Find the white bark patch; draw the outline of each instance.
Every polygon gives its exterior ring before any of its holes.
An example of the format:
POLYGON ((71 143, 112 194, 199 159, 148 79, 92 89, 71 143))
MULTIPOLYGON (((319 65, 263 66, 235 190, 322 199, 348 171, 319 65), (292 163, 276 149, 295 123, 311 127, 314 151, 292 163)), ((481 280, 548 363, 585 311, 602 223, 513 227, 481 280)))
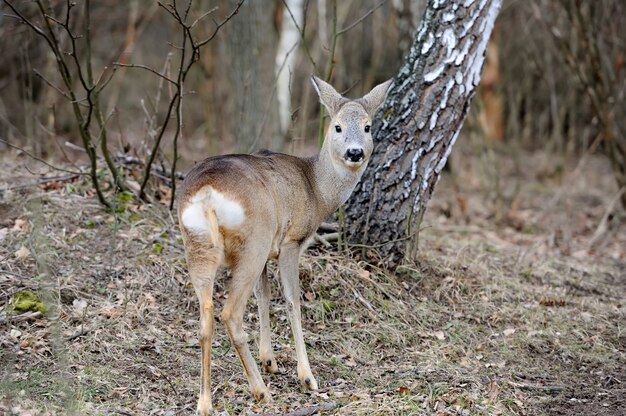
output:
POLYGON ((459 52, 457 56, 454 63, 458 67, 465 59, 469 51, 469 49, 472 43, 469 39, 466 39, 462 49, 460 53, 459 52))
POLYGON ((458 70, 455 75, 455 80, 458 85, 462 85, 463 79, 463 75, 461 70, 458 70))
POLYGON ((446 57, 444 63, 448 64, 454 61, 458 52, 455 49, 457 42, 454 32, 450 27, 444 31, 442 41, 446 48, 446 57))
MULTIPOLYGON (((469 66, 469 70, 466 78, 467 80, 466 87, 469 92, 476 86, 477 86, 480 80, 480 75, 485 57, 485 52, 489 38, 489 36, 482 36, 478 45, 476 54, 474 54, 474 59, 469 66)), ((499 3, 494 6, 492 5, 488 10, 485 18, 481 25, 480 33, 491 33, 499 10, 499 3)), ((482 7, 487 1, 483 0, 482 7)))
POLYGON ((429 129, 431 132, 436 126, 436 125, 438 118, 438 112, 436 111, 434 111, 431 116, 430 118, 430 122, 429 129))
POLYGON ((427 40, 423 43, 422 47, 421 52, 422 55, 426 54, 431 48, 433 46, 435 39, 431 31, 430 33, 429 31, 427 40))
POLYGON ((435 169, 435 174, 439 174, 445 165, 451 151, 459 135, 460 131, 461 130, 457 130, 457 131, 452 138, 443 156, 437 165, 435 169))
POLYGON ((424 76, 424 81, 428 83, 431 83, 435 81, 442 73, 444 69, 444 65, 439 65, 439 66, 428 73, 424 76))
POLYGON ((480 14, 479 11, 475 11, 473 15, 471 16, 469 20, 465 21, 463 24, 463 29, 460 37, 465 37, 470 31, 473 27, 480 14))
POLYGON ((451 90, 454 85, 455 81, 454 79, 450 79, 446 85, 443 98, 440 104, 440 108, 443 109, 447 106, 448 98, 449 98, 449 94, 451 90))
POLYGON ((206 215, 207 209, 212 208, 216 215, 218 224, 226 228, 234 228, 242 224, 245 218, 244 210, 241 204, 233 199, 228 198, 223 194, 210 187, 205 187, 196 193, 191 199, 189 204, 185 207, 181 217, 181 221, 187 230, 194 233, 201 234, 210 232, 209 224, 206 215))

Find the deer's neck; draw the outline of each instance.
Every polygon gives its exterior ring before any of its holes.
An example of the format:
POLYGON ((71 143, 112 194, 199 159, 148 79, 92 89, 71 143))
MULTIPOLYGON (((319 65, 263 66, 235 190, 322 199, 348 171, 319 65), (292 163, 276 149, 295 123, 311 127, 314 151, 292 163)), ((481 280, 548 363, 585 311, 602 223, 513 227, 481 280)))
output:
POLYGON ((313 171, 318 188, 321 201, 322 214, 326 217, 330 215, 339 208, 339 206, 346 202, 352 192, 362 176, 365 166, 363 166, 357 171, 350 170, 341 164, 333 160, 327 148, 323 146, 318 156, 313 159, 313 171))

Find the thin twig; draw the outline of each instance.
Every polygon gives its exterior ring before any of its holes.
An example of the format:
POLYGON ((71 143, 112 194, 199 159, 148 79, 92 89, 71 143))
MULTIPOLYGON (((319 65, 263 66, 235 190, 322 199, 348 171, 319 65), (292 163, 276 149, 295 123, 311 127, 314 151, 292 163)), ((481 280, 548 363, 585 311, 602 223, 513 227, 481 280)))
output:
POLYGON ((194 47, 201 47, 211 41, 217 34, 221 27, 225 25, 228 21, 236 15, 243 4, 247 0, 240 0, 236 6, 223 21, 217 24, 213 33, 209 37, 202 41, 195 44, 194 43, 194 47))
POLYGON ((324 231, 335 232, 339 230, 339 224, 335 223, 332 223, 322 222, 318 228, 318 229, 324 231))
POLYGON ((149 67, 145 65, 137 64, 126 64, 119 62, 114 62, 113 65, 117 67, 139 68, 142 69, 149 71, 172 84, 176 85, 176 81, 173 80, 163 74, 160 73, 154 69, 149 67))
POLYGON ((342 29, 337 32, 337 36, 340 36, 344 34, 350 30, 355 27, 366 19, 375 11, 379 8, 386 3, 387 0, 383 0, 378 4, 371 9, 360 18, 348 26, 342 29))
POLYGON ((335 408, 337 404, 333 401, 322 403, 323 404, 303 408, 286 413, 271 413, 251 414, 251 416, 311 416, 319 413, 323 411, 329 411, 335 408))
POLYGON ((55 85, 40 73, 37 69, 33 69, 33 71, 37 77, 41 79, 43 81, 49 86, 61 94, 62 96, 71 101, 72 99, 68 94, 55 85))
POLYGON ((16 316, 8 316, 2 319, 0 319, 0 322, 19 322, 38 319, 38 318, 42 317, 43 314, 39 311, 29 311, 16 316))
POLYGON ((307 44, 305 37, 304 30, 300 28, 289 6, 286 1, 287 0, 282 0, 283 4, 288 12, 294 24, 300 35, 302 45, 303 45, 305 52, 313 67, 315 72, 318 72, 316 63, 312 56, 307 44))
POLYGON ((212 9, 209 10, 198 17, 190 26, 190 28, 192 28, 200 21, 207 16, 218 10, 218 8, 217 6, 212 9))
MULTIPOLYGON (((611 229, 612 218, 616 219, 617 224, 613 224, 615 228, 619 227, 622 218, 618 215, 614 215, 616 210, 616 206, 626 191, 626 187, 622 187, 609 203, 602 218, 591 239, 589 245, 589 249, 590 251, 597 248, 602 239, 611 229)), ((618 210, 622 207, 620 206, 618 210)))
POLYGON ((89 175, 86 173, 69 170, 62 168, 57 167, 38 157, 30 153, 24 149, 18 146, 12 144, 8 142, 3 139, 0 139, 0 143, 1 142, 13 148, 22 152, 33 159, 38 161, 55 170, 63 172, 70 173, 76 175, 89 175))
POLYGON ((39 184, 45 184, 51 182, 64 182, 71 181, 78 178, 80 176, 75 174, 70 174, 72 175, 59 176, 47 177, 43 177, 38 180, 39 184))

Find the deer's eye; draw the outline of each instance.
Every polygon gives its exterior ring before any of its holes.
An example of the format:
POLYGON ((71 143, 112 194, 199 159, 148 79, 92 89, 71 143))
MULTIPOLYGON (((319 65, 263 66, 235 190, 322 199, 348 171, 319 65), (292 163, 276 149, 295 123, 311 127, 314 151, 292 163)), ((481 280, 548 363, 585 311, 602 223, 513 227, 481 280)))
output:
POLYGON ((371 129, 370 125, 366 125, 364 129, 365 133, 369 133, 370 131, 370 127, 371 129))
POLYGON ((342 131, 341 127, 340 125, 336 125, 335 127, 335 131, 338 133, 341 133, 342 131))

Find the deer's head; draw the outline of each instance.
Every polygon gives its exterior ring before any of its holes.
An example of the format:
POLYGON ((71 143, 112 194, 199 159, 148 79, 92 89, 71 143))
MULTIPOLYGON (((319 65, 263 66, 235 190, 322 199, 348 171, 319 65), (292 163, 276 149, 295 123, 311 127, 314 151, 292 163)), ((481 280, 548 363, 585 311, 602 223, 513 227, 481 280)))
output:
POLYGON ((377 109, 383 103, 392 80, 387 81, 373 88, 371 92, 359 99, 351 100, 342 96, 330 85, 318 78, 313 76, 312 81, 322 103, 326 108, 331 118, 329 127, 322 150, 330 153, 331 159, 336 166, 342 166, 351 171, 357 171, 366 166, 370 158, 373 148, 371 129, 372 119, 377 109))

